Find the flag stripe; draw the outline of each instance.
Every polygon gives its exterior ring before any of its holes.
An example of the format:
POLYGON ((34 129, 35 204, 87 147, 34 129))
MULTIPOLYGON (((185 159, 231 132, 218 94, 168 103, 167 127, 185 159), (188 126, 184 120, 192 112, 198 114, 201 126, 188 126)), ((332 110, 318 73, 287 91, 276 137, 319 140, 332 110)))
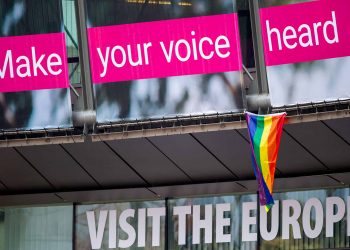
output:
POLYGON ((266 210, 270 209, 274 203, 272 193, 274 182, 274 177, 276 166, 278 151, 285 117, 286 113, 262 116, 246 112, 245 114, 248 127, 251 151, 251 156, 255 175, 258 182, 260 204, 265 206, 266 210))
POLYGON ((276 166, 276 162, 273 160, 277 158, 276 152, 277 154, 276 147, 277 129, 278 121, 279 121, 278 117, 272 117, 272 122, 269 136, 268 140, 269 146, 269 153, 268 151, 269 159, 269 169, 270 173, 271 181, 268 187, 269 187, 270 192, 272 192, 274 181, 275 170, 276 166))
POLYGON ((260 145, 260 150, 261 154, 260 156, 261 168, 264 179, 269 190, 271 192, 270 186, 271 186, 270 166, 269 161, 269 154, 268 156, 269 150, 269 142, 268 140, 271 128, 272 122, 272 117, 266 117, 264 120, 264 127, 260 145))
POLYGON ((253 117, 252 121, 256 120, 256 130, 253 138, 254 152, 256 160, 257 165, 261 172, 261 164, 260 149, 260 145, 263 131, 264 127, 263 126, 264 122, 264 118, 262 117, 253 117), (255 118, 257 119, 254 119, 255 118))

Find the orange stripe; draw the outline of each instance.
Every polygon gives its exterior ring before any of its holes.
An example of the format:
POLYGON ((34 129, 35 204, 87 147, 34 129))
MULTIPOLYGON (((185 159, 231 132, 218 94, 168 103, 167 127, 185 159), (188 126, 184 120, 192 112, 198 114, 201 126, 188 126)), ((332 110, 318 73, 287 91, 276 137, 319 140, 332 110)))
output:
POLYGON ((277 135, 278 117, 272 117, 272 123, 270 133, 268 139, 268 151, 269 167, 271 179, 271 181, 268 186, 271 193, 273 188, 275 170, 276 162, 276 139, 277 135))

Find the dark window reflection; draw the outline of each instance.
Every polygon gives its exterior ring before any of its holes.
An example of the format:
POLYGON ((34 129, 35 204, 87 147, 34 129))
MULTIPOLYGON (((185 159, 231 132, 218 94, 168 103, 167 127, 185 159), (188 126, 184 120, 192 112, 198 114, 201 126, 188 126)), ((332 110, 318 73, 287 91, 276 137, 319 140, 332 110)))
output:
POLYGON ((233 5, 234 1, 220 0, 102 0, 87 0, 88 22, 90 27, 111 25, 133 23, 180 18, 202 16, 228 13, 232 13, 235 9, 233 5))
POLYGON ((0 0, 0 36, 15 36, 33 34, 61 32, 63 27, 61 13, 61 1, 55 0, 0 0))
MULTIPOLYGON (((238 111, 243 109, 240 72, 226 72, 226 73, 180 76, 157 79, 148 79, 95 85, 95 89, 97 109, 97 118, 99 122, 106 122, 123 119, 131 119, 150 118, 168 116, 238 111)), ((236 11, 236 1, 228 0, 102 0, 87 0, 88 26, 90 27, 125 24, 182 18, 212 15, 232 13, 236 11)))
MULTIPOLYGON (((0 129, 23 128, 33 128, 53 126, 57 127, 70 125, 70 117, 69 90, 65 89, 59 89, 55 90, 49 90, 31 91, 11 93, 0 93, 0 129)), ((0 0, 0 37, 18 36, 38 34, 63 32, 63 27, 62 8, 60 0, 0 0)))
POLYGON ((314 1, 316 0, 263 0, 259 3, 261 3, 261 7, 265 7, 276 6, 290 4, 305 2, 314 1))

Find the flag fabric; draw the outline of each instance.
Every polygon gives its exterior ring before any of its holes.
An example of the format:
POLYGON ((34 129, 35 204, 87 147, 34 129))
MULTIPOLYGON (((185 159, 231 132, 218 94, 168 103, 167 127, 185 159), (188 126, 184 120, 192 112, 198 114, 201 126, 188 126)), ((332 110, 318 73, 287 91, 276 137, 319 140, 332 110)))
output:
POLYGON ((248 130, 250 141, 252 163, 255 175, 258 182, 258 186, 260 205, 264 205, 268 212, 274 203, 274 200, 272 196, 277 158, 284 121, 286 113, 282 113, 265 115, 257 115, 246 111, 245 114, 248 130))

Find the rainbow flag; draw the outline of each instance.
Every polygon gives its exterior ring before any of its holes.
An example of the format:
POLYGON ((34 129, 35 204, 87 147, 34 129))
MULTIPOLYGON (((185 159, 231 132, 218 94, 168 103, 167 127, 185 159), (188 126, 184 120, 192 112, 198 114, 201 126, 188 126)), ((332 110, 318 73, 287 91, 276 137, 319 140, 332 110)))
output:
POLYGON ((255 175, 258 182, 258 186, 260 205, 264 205, 268 212, 274 203, 272 195, 277 158, 284 121, 286 113, 282 113, 266 115, 257 115, 249 112, 245 112, 250 141, 252 161, 255 175))

